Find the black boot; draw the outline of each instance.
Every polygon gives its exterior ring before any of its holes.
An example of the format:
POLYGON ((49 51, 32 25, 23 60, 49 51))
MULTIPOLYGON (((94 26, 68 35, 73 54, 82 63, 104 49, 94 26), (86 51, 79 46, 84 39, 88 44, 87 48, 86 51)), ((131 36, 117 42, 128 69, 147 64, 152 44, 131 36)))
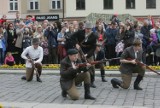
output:
POLYGON ((120 87, 122 82, 119 80, 115 78, 114 77, 111 81, 111 83, 114 89, 115 88, 119 88, 119 85, 120 87))
POLYGON ((96 85, 94 83, 95 79, 95 75, 94 74, 90 74, 91 78, 91 82, 90 87, 95 88, 96 88, 96 85))
POLYGON ((107 80, 105 78, 105 70, 101 70, 101 74, 102 82, 107 82, 107 80))
POLYGON ((26 76, 22 76, 21 78, 22 80, 26 80, 26 76))
POLYGON ((85 93, 85 97, 84 95, 85 99, 95 100, 97 98, 92 97, 90 94, 90 84, 84 84, 85 93))
POLYGON ((41 81, 40 77, 37 76, 37 82, 42 82, 42 79, 41 81))
POLYGON ((61 92, 62 97, 66 98, 67 96, 67 92, 63 90, 62 89, 62 94, 61 92))
POLYGON ((36 71, 39 73, 36 73, 37 81, 38 82, 42 82, 42 80, 40 78, 41 74, 41 70, 36 71))
POLYGON ((95 78, 95 74, 93 69, 91 73, 90 71, 91 80, 91 84, 89 85, 93 88, 96 88, 96 85, 94 84, 95 78))
POLYGON ((143 76, 138 75, 134 83, 134 89, 137 90, 144 90, 140 87, 139 86, 140 81, 143 79, 143 76))

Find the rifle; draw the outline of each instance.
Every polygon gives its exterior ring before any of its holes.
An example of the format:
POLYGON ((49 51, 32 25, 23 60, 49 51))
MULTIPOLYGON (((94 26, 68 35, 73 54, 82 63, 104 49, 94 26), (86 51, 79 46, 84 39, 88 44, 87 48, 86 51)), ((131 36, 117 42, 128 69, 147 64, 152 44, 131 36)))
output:
POLYGON ((85 62, 89 62, 88 61, 86 57, 81 48, 80 46, 79 50, 78 50, 81 57, 81 60, 82 58, 85 62))
POLYGON ((40 78, 40 76, 38 72, 36 67, 35 66, 33 58, 32 60, 28 55, 27 58, 31 60, 32 67, 36 72, 37 77, 40 78))
MULTIPOLYGON (((98 61, 87 62, 90 64, 93 65, 104 63, 108 61, 120 59, 120 57, 116 57, 118 58, 106 59, 98 61)), ((86 62, 84 63, 82 63, 75 65, 79 67, 83 67, 87 66, 87 64, 86 62)))
MULTIPOLYGON (((146 68, 146 69, 150 70, 150 71, 155 73, 159 75, 160 75, 160 73, 155 70, 154 70, 147 65, 137 60, 135 60, 137 64, 141 66, 145 66, 146 68)), ((129 59, 126 60, 133 60, 129 58, 129 59)))
POLYGON ((89 62, 88 61, 81 47, 82 45, 83 47, 83 42, 84 42, 89 39, 88 38, 92 33, 93 31, 91 31, 91 32, 86 35, 88 36, 84 36, 86 37, 79 43, 78 42, 79 48, 78 50, 81 57, 81 60, 82 58, 85 62, 89 62))

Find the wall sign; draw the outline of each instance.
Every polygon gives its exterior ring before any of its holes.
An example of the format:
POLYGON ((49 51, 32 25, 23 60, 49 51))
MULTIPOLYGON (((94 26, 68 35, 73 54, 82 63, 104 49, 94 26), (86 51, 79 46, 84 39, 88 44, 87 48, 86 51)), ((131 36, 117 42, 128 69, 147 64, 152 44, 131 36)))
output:
POLYGON ((35 20, 38 21, 42 21, 46 20, 51 21, 59 20, 59 15, 35 15, 35 20))

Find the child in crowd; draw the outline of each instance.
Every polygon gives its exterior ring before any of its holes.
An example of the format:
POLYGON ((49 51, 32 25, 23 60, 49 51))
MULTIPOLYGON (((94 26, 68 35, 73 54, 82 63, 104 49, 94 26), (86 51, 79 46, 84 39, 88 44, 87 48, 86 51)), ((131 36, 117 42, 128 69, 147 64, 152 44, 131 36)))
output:
POLYGON ((155 29, 151 29, 150 31, 150 35, 151 41, 149 45, 147 47, 147 54, 155 55, 154 54, 154 45, 155 47, 158 43, 157 35, 155 31, 155 29))
POLYGON ((15 63, 14 57, 13 57, 11 52, 7 52, 5 59, 5 62, 4 62, 6 65, 13 66, 15 63))

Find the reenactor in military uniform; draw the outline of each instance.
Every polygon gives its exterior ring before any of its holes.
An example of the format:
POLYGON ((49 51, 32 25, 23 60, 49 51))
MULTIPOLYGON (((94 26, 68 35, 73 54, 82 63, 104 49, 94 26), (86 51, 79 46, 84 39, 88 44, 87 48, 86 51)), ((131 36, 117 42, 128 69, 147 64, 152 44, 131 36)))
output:
POLYGON ((77 89, 76 86, 77 85, 83 82, 84 82, 84 87, 85 93, 84 95, 85 99, 89 99, 94 100, 95 98, 90 95, 90 75, 88 71, 88 69, 91 65, 88 63, 86 63, 86 67, 82 66, 84 67, 79 67, 79 65, 78 64, 82 62, 80 61, 82 60, 78 59, 78 51, 75 49, 69 49, 67 52, 68 56, 64 58, 61 62, 60 73, 60 83, 62 90, 62 95, 63 97, 67 97, 67 95, 73 100, 78 100, 79 98, 79 94, 77 89))
MULTIPOLYGON (((79 30, 71 35, 71 39, 75 42, 75 46, 78 50, 80 54, 82 59, 86 62, 90 62, 94 61, 93 57, 95 49, 96 49, 96 46, 98 35, 93 32, 92 31, 92 24, 88 22, 86 22, 85 25, 85 29, 79 30)), ((96 88, 95 83, 94 85, 95 76, 95 72, 93 66, 89 69, 89 70, 91 77, 91 87, 96 88)))
POLYGON ((143 78, 145 73, 145 65, 143 66, 144 65, 139 65, 138 62, 142 63, 141 62, 143 61, 143 57, 142 53, 143 53, 142 47, 142 43, 141 39, 137 38, 136 38, 133 43, 133 45, 125 49, 121 56, 120 63, 121 61, 120 69, 122 81, 118 79, 114 78, 111 81, 113 88, 119 88, 119 86, 125 89, 127 89, 131 86, 130 85, 132 77, 132 73, 138 73, 138 77, 137 75, 135 82, 134 80, 134 89, 137 90, 142 90, 142 89, 140 86, 139 88, 139 84, 143 78))
MULTIPOLYGON (((105 53, 103 49, 101 49, 102 45, 99 43, 96 44, 96 49, 94 53, 94 60, 97 61, 105 60, 105 53)), ((103 63, 99 63, 95 65, 95 68, 99 68, 100 70, 102 82, 107 82, 107 80, 105 78, 105 68, 104 70, 105 64, 103 63)))

